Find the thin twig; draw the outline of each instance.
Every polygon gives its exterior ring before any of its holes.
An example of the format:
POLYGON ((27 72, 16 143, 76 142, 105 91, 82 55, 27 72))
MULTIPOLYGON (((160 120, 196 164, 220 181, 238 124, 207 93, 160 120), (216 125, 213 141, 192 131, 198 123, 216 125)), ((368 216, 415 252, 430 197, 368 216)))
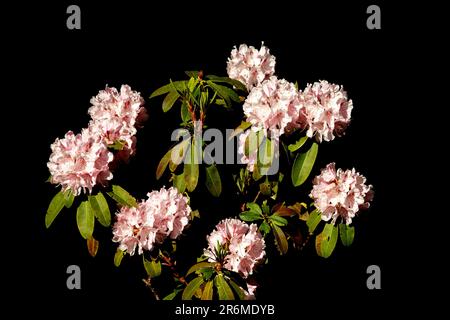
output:
POLYGON ((142 279, 146 286, 150 289, 156 300, 160 300, 160 298, 158 294, 154 288, 152 287, 151 282, 151 277, 146 278, 148 279, 142 279))
POLYGON ((184 277, 179 274, 176 269, 175 264, 171 261, 170 257, 168 257, 161 253, 160 256, 163 261, 164 261, 164 265, 168 266, 170 269, 174 277, 178 279, 179 282, 185 285, 187 285, 188 284, 184 277))

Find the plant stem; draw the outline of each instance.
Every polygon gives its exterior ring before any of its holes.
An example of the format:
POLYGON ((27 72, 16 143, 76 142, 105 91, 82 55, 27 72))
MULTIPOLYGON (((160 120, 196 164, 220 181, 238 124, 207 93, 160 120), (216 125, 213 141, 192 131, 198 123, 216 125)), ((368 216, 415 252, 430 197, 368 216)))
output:
POLYGON ((179 274, 176 269, 175 265, 170 258, 161 253, 160 256, 166 266, 170 268, 171 271, 173 276, 178 279, 178 281, 184 285, 186 285, 188 284, 184 277, 179 274))
POLYGON ((254 202, 256 202, 258 198, 261 193, 261 191, 258 191, 258 192, 253 201, 254 202))
POLYGON ((151 282, 151 277, 146 278, 148 279, 142 279, 146 286, 150 289, 156 300, 160 300, 160 298, 158 294, 154 288, 152 287, 151 282))

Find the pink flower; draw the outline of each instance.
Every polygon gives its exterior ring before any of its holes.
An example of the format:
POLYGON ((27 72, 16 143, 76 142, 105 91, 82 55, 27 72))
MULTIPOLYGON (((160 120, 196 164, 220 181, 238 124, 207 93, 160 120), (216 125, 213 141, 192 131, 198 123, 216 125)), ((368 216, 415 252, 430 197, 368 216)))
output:
POLYGON ((365 185, 366 178, 355 171, 355 169, 349 170, 335 169, 335 164, 330 162, 313 181, 313 187, 310 196, 314 201, 315 205, 322 213, 322 220, 327 221, 331 219, 334 224, 339 217, 348 225, 351 224, 352 220, 360 209, 368 208, 373 197, 372 185, 365 185))
POLYGON ((89 124, 90 129, 103 137, 106 144, 110 145, 120 141, 124 143, 126 149, 132 150, 133 143, 132 138, 136 133, 136 126, 140 125, 139 118, 146 119, 145 108, 141 106, 143 105, 144 101, 138 92, 132 91, 128 85, 122 85, 119 93, 116 88, 107 87, 99 92, 99 94, 91 99, 92 106, 88 111, 92 118, 92 120, 89 124))
POLYGON ((342 136, 350 121, 353 105, 352 100, 348 100, 347 93, 343 90, 342 86, 331 84, 326 81, 320 81, 313 84, 308 84, 304 91, 299 93, 299 97, 301 105, 299 116, 295 124, 302 129, 307 129, 307 136, 311 138, 315 136, 318 142, 334 140, 335 136, 342 136))
POLYGON ((248 120, 254 127, 264 129, 265 131, 272 130, 279 130, 282 135, 287 125, 297 118, 300 106, 298 99, 298 94, 294 84, 290 83, 283 79, 280 80, 273 76, 261 84, 251 90, 244 103, 243 110, 248 120))
POLYGON ((254 267, 261 262, 265 255, 265 242, 262 236, 259 232, 256 224, 249 225, 237 219, 225 219, 220 222, 212 233, 207 237, 208 247, 204 252, 210 262, 218 261, 223 263, 223 267, 231 271, 239 273, 242 277, 246 278, 253 273, 254 267), (217 250, 218 245, 225 250, 225 256, 222 258, 217 250))
POLYGON ((136 247, 138 248, 138 254, 142 254, 144 249, 150 251, 154 248, 155 244, 161 244, 168 237, 175 239, 181 234, 184 228, 188 223, 191 210, 187 198, 178 192, 174 187, 168 189, 162 188, 158 191, 153 191, 147 194, 148 199, 139 203, 137 208, 122 207, 119 213, 116 214, 116 221, 113 227, 113 242, 119 242, 119 249, 127 252, 131 255, 134 255, 136 247))
POLYGON ((227 63, 227 72, 229 77, 244 83, 247 87, 248 91, 273 75, 275 70, 275 57, 271 55, 268 48, 262 45, 260 50, 255 49, 253 46, 248 47, 246 44, 242 44, 237 50, 235 46, 227 63))
POLYGON ((93 187, 98 183, 104 185, 106 181, 112 179, 112 174, 109 170, 109 164, 112 160, 113 156, 99 136, 93 135, 91 131, 87 129, 83 129, 81 134, 76 135, 71 131, 67 132, 63 139, 57 138, 51 146, 52 153, 47 164, 51 175, 50 183, 60 184, 63 191, 71 190, 74 195, 79 195, 82 190, 91 192, 93 187))
MULTIPOLYGON (((239 135, 238 146, 238 152, 241 156, 240 160, 242 164, 247 164, 247 169, 252 173, 254 169, 254 165, 257 163, 258 149, 257 149, 253 152, 247 156, 245 154, 245 143, 251 131, 247 130, 239 135)), ((256 140, 255 143, 257 143, 256 140)))

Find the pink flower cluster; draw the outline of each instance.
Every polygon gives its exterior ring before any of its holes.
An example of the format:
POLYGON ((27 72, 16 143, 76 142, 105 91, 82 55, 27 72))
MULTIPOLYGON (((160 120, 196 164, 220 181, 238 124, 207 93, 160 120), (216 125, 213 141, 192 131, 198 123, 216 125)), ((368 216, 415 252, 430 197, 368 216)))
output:
POLYGON ((352 220, 360 209, 368 208, 373 197, 372 185, 366 185, 366 178, 355 171, 355 169, 345 171, 341 169, 336 170, 335 163, 329 163, 313 181, 313 188, 310 195, 316 206, 322 212, 322 220, 327 221, 331 219, 334 224, 339 217, 348 225, 351 224, 352 220))
POLYGON ((246 278, 253 273, 254 267, 265 257, 265 242, 262 236, 259 232, 256 224, 249 225, 238 219, 225 219, 218 224, 215 229, 207 238, 208 244, 208 248, 204 250, 204 255, 208 257, 210 262, 214 262, 218 260, 216 248, 219 246, 227 251, 223 261, 223 267, 231 271, 239 273, 242 277, 246 278))
POLYGON ((101 90, 98 95, 91 99, 91 106, 88 112, 91 116, 92 120, 89 125, 95 131, 104 138, 106 144, 111 145, 118 141, 124 142, 124 148, 134 151, 133 148, 134 143, 133 138, 137 131, 136 126, 139 120, 139 116, 144 114, 145 110, 142 106, 144 101, 138 92, 132 91, 128 85, 122 85, 119 93, 116 88, 108 87, 104 90, 101 90))
POLYGON ((104 184, 112 178, 112 174, 109 170, 108 164, 113 160, 113 155, 108 150, 101 137, 95 135, 88 129, 83 129, 81 134, 76 135, 71 131, 67 132, 63 139, 57 138, 51 146, 52 153, 47 164, 51 175, 50 182, 56 184, 60 184, 63 191, 71 190, 74 195, 80 194, 82 190, 91 192, 92 189, 97 183, 104 184))
POLYGON ((274 75, 251 90, 244 103, 243 110, 247 118, 247 121, 251 123, 254 128, 264 129, 266 132, 270 130, 279 130, 280 134, 284 133, 286 127, 298 117, 300 107, 298 97, 298 93, 294 85, 283 79, 278 79, 274 75))
MULTIPOLYGON (((142 106, 143 100, 137 92, 132 91, 128 85, 122 85, 120 93, 114 88, 107 88, 91 99, 92 107, 88 110, 92 118, 87 129, 82 129, 82 133, 75 136, 71 130, 66 134, 64 139, 56 139, 51 146, 52 153, 47 165, 51 175, 50 182, 61 185, 63 191, 70 189, 76 195, 87 191, 91 192, 96 183, 105 184, 107 180, 113 179, 110 170, 110 165, 114 157, 112 153, 108 151, 108 145, 121 141, 125 149, 120 152, 133 153, 135 144, 136 125, 139 125, 140 118, 144 119, 146 115, 145 110, 142 106)), ((117 156, 123 158, 127 156, 118 151, 117 156)))
POLYGON ((296 122, 299 127, 303 129, 307 129, 307 136, 311 138, 314 136, 318 142, 334 140, 335 136, 339 136, 343 134, 350 121, 353 105, 352 100, 348 100, 347 94, 340 85, 331 84, 326 81, 320 81, 313 84, 308 84, 304 91, 299 93, 299 98, 301 105, 299 116, 296 122))
POLYGON ((227 72, 229 77, 244 83, 249 91, 254 87, 260 84, 274 74, 275 70, 275 58, 272 54, 271 56, 268 48, 262 45, 259 51, 252 46, 248 46, 245 44, 241 44, 237 50, 236 46, 232 51, 227 63, 227 72))
POLYGON ((175 239, 181 234, 184 228, 188 223, 191 209, 188 203, 188 199, 180 193, 174 187, 168 189, 162 188, 158 191, 153 191, 147 194, 147 200, 140 202, 137 207, 122 207, 120 212, 116 213, 116 221, 113 227, 113 242, 119 242, 119 249, 125 251, 131 255, 134 255, 136 247, 138 247, 138 254, 142 254, 144 249, 150 251, 154 248, 155 244, 161 244, 168 237, 175 239))

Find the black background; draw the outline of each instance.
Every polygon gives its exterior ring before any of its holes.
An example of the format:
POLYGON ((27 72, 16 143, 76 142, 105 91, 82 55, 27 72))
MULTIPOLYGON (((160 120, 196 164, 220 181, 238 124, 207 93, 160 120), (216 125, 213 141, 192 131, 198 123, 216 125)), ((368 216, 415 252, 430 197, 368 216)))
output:
MULTIPOLYGON (((116 245, 109 243, 110 231, 100 227, 96 228, 96 237, 101 240, 98 256, 93 259, 88 255, 85 243, 78 233, 75 221, 75 210, 67 210, 58 217, 49 230, 45 230, 44 220, 45 210, 56 189, 44 181, 48 178, 47 160, 50 154, 49 144, 69 130, 79 131, 88 124, 89 99, 106 85, 118 87, 122 84, 128 84, 145 98, 150 118, 138 135, 137 155, 128 166, 123 166, 115 175, 114 182, 120 184, 138 198, 143 198, 148 191, 170 184, 167 180, 155 181, 154 174, 158 161, 170 145, 170 134, 178 123, 178 112, 162 113, 159 100, 147 99, 152 91, 172 79, 184 78, 183 70, 202 69, 211 74, 225 75, 227 59, 233 46, 243 43, 259 47, 262 40, 276 58, 276 73, 279 77, 298 82, 300 87, 320 79, 344 85, 354 104, 351 124, 345 136, 320 146, 319 156, 313 174, 317 174, 322 166, 333 161, 341 168, 356 168, 374 185, 375 195, 372 207, 354 220, 357 230, 355 243, 349 249, 338 245, 331 258, 325 260, 316 256, 312 243, 300 255, 293 250, 285 257, 275 257, 260 270, 261 282, 257 301, 277 302, 283 314, 297 311, 297 307, 303 305, 318 314, 357 305, 377 313, 393 300, 400 281, 397 270, 403 268, 397 263, 393 222, 396 214, 392 200, 396 183, 388 178, 396 168, 397 157, 387 151, 397 139, 389 133, 396 115, 401 114, 401 107, 391 100, 400 60, 396 50, 402 40, 402 30, 395 22, 396 10, 381 2, 382 30, 367 30, 366 25, 368 2, 331 4, 322 2, 315 4, 301 2, 295 5, 280 1, 271 4, 235 2, 223 3, 204 2, 179 4, 171 3, 156 6, 137 2, 96 2, 78 1, 82 14, 82 30, 66 29, 66 8, 70 3, 41 4, 19 9, 33 28, 20 30, 22 37, 16 38, 22 55, 20 67, 29 71, 21 78, 28 84, 26 94, 20 97, 24 120, 23 141, 30 144, 26 156, 19 160, 26 162, 32 181, 27 200, 21 200, 24 209, 23 230, 26 249, 18 254, 24 263, 10 266, 19 273, 14 292, 20 298, 40 305, 49 314, 56 314, 48 305, 66 306, 75 311, 87 309, 94 311, 136 308, 143 303, 151 303, 152 297, 141 281, 144 271, 139 257, 125 258, 120 268, 115 268, 112 261, 116 245), (80 265, 82 272, 82 289, 69 291, 66 287, 66 267, 72 264, 80 265), (382 272, 382 290, 368 290, 366 286, 366 267, 373 264, 379 265, 382 272)), ((239 202, 230 186, 225 184, 224 198, 208 201, 203 188, 193 200, 192 207, 201 206, 207 211, 201 214, 205 223, 195 222, 179 246, 179 268, 184 271, 200 255, 212 226, 225 216, 236 216, 239 202)), ((235 127, 238 113, 218 110, 211 116, 219 127, 235 127)), ((306 195, 311 186, 309 182, 295 193, 306 195)))

